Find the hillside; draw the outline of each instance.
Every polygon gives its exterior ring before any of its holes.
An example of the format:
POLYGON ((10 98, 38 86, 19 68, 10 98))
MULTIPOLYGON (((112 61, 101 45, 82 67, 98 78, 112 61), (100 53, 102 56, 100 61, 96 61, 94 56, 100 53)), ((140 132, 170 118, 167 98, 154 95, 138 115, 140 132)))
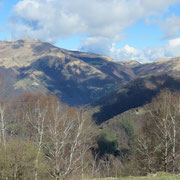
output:
POLYGON ((132 69, 136 77, 136 79, 129 82, 125 85, 99 99, 98 101, 91 103, 90 111, 97 124, 101 124, 101 123, 110 119, 120 114, 133 108, 139 107, 151 101, 152 97, 153 97, 159 93, 161 89, 168 88, 174 91, 180 90, 180 57, 173 57, 175 58, 164 59, 145 64, 141 64, 135 61, 128 60, 119 62, 119 64, 123 65, 132 69))
POLYGON ((4 84, 8 84, 5 87, 5 93, 7 89, 11 89, 15 92, 22 91, 37 91, 54 93, 55 94, 62 99, 62 101, 70 105, 80 105, 89 103, 110 92, 135 77, 133 70, 117 63, 111 59, 107 57, 94 54, 75 51, 70 51, 56 47, 48 43, 44 43, 37 40, 22 39, 14 42, 0 42, 0 67, 5 70, 1 70, 2 78, 4 75, 4 84), (11 73, 6 73, 7 71, 11 71, 11 73), (13 78, 13 80, 8 80, 13 78))
MULTIPOLYGON (((0 86, 1 90, 0 97, 7 99, 27 91, 33 92, 50 93, 54 94, 61 99, 63 103, 73 106, 85 105, 86 110, 82 119, 88 120, 85 124, 86 127, 89 124, 89 114, 97 124, 92 127, 93 141, 93 145, 91 149, 92 156, 97 156, 96 163, 103 167, 103 163, 110 163, 118 160, 121 169, 126 163, 127 158, 131 157, 135 140, 140 131, 145 123, 147 112, 143 106, 151 101, 162 89, 167 88, 173 91, 180 91, 180 57, 156 61, 152 63, 145 64, 141 64, 135 61, 127 60, 128 61, 117 62, 108 57, 89 53, 65 50, 54 46, 48 43, 44 43, 37 40, 22 39, 14 42, 0 42, 0 86), (114 159, 108 160, 109 157, 114 159)), ((22 96, 17 96, 20 102, 19 107, 20 114, 15 112, 13 108, 9 105, 12 115, 23 115, 20 119, 24 116, 23 103, 30 101, 33 97, 33 94, 26 94, 22 96)), ((37 98, 44 98, 42 102, 42 110, 44 110, 45 100, 48 100, 47 104, 52 103, 54 96, 49 95, 45 96, 35 94, 33 102, 37 98)), ((56 116, 61 117, 63 111, 56 114, 55 110, 60 110, 60 108, 53 108, 56 106, 49 106, 53 112, 47 114, 47 121, 56 116)), ((69 109, 68 106, 61 105, 67 108, 67 116, 72 114, 76 108, 69 109)), ((34 114, 37 110, 35 105, 32 113, 33 119, 36 121, 34 114)), ((16 122, 13 126, 17 126, 17 132, 20 133, 18 127, 23 125, 16 122)), ((12 125, 10 125, 6 132, 11 132, 12 125)), ((15 118, 8 115, 6 117, 15 118)), ((74 131, 74 126, 72 126, 72 131, 74 131)), ((73 120, 78 121, 72 116, 73 120)), ((69 123, 69 119, 65 118, 69 123)), ((50 135, 47 132, 47 137, 50 135)), ((78 115, 79 111, 75 113, 78 115)), ((101 173, 104 174, 106 170, 101 173)))
POLYGON ((101 154, 109 153, 109 149, 111 146, 111 153, 122 158, 130 155, 132 151, 132 143, 135 140, 137 135, 141 132, 143 126, 144 126, 147 114, 144 105, 145 105, 151 102, 152 98, 159 94, 160 91, 167 88, 174 92, 180 91, 180 75, 172 75, 164 74, 162 75, 156 75, 152 76, 140 77, 128 83, 124 86, 112 92, 95 102, 91 103, 91 106, 87 107, 88 111, 99 128, 100 137, 102 137, 102 148, 101 145, 101 140, 99 149, 101 154))
POLYGON ((162 172, 155 174, 150 174, 147 176, 136 177, 134 176, 127 177, 113 178, 105 178, 101 179, 103 178, 97 178, 93 180, 113 180, 111 179, 116 180, 176 180, 180 179, 180 175, 174 175, 166 173, 160 173, 162 172))
POLYGON ((122 60, 124 61, 119 61, 118 63, 124 66, 131 68, 133 68, 141 66, 142 64, 136 61, 132 60, 122 60))
POLYGON ((150 102, 154 96, 158 94, 160 90, 166 88, 170 89, 174 91, 180 90, 180 76, 178 75, 172 75, 165 74, 161 75, 156 75, 144 77, 140 77, 130 82, 126 85, 125 86, 114 91, 105 96, 99 100, 93 103, 91 103, 91 107, 89 111, 93 114, 91 115, 98 125, 99 124, 112 118, 120 114, 133 108, 141 107, 145 104, 150 102))
POLYGON ((166 73, 171 74, 180 74, 180 57, 173 57, 175 58, 164 59, 158 60, 151 63, 143 64, 138 65, 134 67, 133 68, 134 73, 138 76, 145 76, 149 75, 162 74, 166 73))
MULTIPOLYGON (((129 109, 135 107, 133 101, 138 101, 138 106, 151 99, 150 95, 145 95, 143 89, 139 91, 144 99, 142 103, 136 99, 132 99, 132 94, 136 93, 137 89, 140 88, 137 82, 140 80, 134 81, 134 86, 129 93, 124 96, 123 86, 138 77, 143 77, 151 75, 161 75, 165 73, 177 75, 180 74, 180 57, 155 61, 151 63, 141 64, 135 61, 128 60, 119 62, 115 61, 108 57, 95 54, 76 51, 70 51, 56 47, 48 43, 44 43, 37 40, 23 39, 11 42, 0 42, 0 77, 3 84, 1 87, 1 97, 8 97, 26 91, 36 91, 44 93, 52 93, 57 95, 65 103, 73 106, 91 103, 110 93, 119 94, 117 89, 122 89, 119 91, 123 91, 121 102, 125 103, 122 108, 120 105, 120 111, 116 112, 117 107, 113 106, 114 111, 111 116, 109 112, 110 105, 108 106, 107 117, 105 120, 129 109), (128 103, 124 102, 128 95, 128 103), (130 101, 133 103, 129 106, 130 101)), ((113 102, 116 95, 109 95, 112 100, 113 102)), ((130 85, 126 85, 124 89, 128 89, 130 85)), ((96 119, 99 115, 97 113, 95 117, 96 119)), ((106 103, 104 100, 102 103, 106 103)))

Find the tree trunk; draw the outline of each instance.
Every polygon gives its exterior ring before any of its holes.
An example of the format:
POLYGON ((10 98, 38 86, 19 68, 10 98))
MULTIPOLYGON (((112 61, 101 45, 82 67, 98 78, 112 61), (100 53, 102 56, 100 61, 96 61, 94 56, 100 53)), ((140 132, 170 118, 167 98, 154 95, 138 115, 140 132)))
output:
POLYGON ((175 157, 176 153, 175 155, 176 149, 176 127, 174 121, 173 123, 173 141, 172 154, 172 173, 176 172, 175 171, 175 157))
POLYGON ((164 159, 164 171, 167 172, 168 172, 168 137, 166 132, 165 139, 165 146, 164 159))

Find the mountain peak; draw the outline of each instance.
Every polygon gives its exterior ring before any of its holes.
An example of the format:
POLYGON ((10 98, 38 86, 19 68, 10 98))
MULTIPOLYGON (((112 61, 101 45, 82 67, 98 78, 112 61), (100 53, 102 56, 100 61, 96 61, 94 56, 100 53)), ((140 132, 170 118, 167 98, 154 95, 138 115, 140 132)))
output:
POLYGON ((7 89, 24 90, 47 92, 53 93, 60 97, 62 101, 70 105, 79 105, 86 104, 95 100, 109 92, 110 92, 128 81, 134 78, 134 74, 132 70, 117 63, 110 58, 96 54, 65 50, 54 46, 48 43, 35 40, 31 40, 27 38, 24 38, 17 41, 0 43, 0 68, 2 67, 5 73, 4 77, 8 76, 7 68, 8 69, 12 70, 13 75, 9 78, 13 78, 11 83, 7 82, 7 89))
POLYGON ((133 60, 124 60, 117 63, 119 63, 120 64, 130 68, 133 68, 141 65, 141 63, 137 61, 133 60))
POLYGON ((38 39, 30 39, 26 37, 24 37, 22 38, 17 40, 17 42, 40 42, 40 40, 38 39))

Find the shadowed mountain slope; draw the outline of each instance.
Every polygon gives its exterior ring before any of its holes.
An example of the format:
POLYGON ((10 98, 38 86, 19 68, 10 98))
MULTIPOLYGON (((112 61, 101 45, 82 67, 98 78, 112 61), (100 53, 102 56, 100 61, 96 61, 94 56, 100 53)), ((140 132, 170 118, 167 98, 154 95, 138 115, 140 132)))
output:
POLYGON ((92 113, 92 116, 98 125, 112 118, 114 118, 113 117, 133 108, 136 108, 144 105, 145 104, 150 102, 154 96, 158 94, 162 89, 167 88, 173 91, 177 91, 180 90, 180 76, 178 75, 171 75, 163 74, 165 75, 160 75, 144 77, 138 78, 135 80, 129 83, 123 87, 116 90, 105 96, 99 100, 91 104, 90 112, 92 113))
POLYGON ((37 40, 22 39, 14 42, 0 42, 0 67, 13 71, 13 81, 8 80, 12 75, 6 73, 5 81, 9 81, 9 87, 10 87, 17 91, 37 91, 54 93, 55 94, 62 99, 62 101, 70 105, 81 105, 89 103, 97 99, 135 78, 134 73, 132 69, 119 64, 107 57, 94 54, 75 51, 70 51, 56 47, 48 43, 43 43, 37 40))
MULTIPOLYGON (((117 62, 108 57, 95 54, 82 52, 65 50, 54 46, 48 43, 44 43, 37 40, 22 39, 14 42, 0 42, 0 72, 2 77, 5 77, 3 81, 4 86, 3 87, 7 97, 11 94, 26 91, 39 91, 43 93, 52 93, 60 97, 63 102, 74 106, 87 104, 93 102, 111 92, 122 87, 127 83, 138 77, 143 77, 149 75, 160 75, 165 73, 172 74, 180 74, 180 57, 161 60, 146 64, 141 64, 135 61, 126 60, 128 61, 117 62)), ((143 101, 147 101, 149 97, 144 93, 143 88, 140 90, 138 83, 136 83, 132 89, 126 93, 120 93, 122 97, 121 102, 125 102, 129 99, 134 98, 130 101, 136 101, 140 103, 134 95, 141 92, 143 101)), ((134 106, 126 103, 120 108, 122 112, 134 106)), ((113 100, 115 95, 111 95, 113 100)), ((107 116, 112 117, 111 113, 107 116)), ((116 111, 112 114, 117 114, 116 111)), ((137 82, 140 80, 134 81, 137 82)), ((124 87, 130 86, 128 85, 124 87)), ((115 108, 114 104, 113 108, 115 108)))

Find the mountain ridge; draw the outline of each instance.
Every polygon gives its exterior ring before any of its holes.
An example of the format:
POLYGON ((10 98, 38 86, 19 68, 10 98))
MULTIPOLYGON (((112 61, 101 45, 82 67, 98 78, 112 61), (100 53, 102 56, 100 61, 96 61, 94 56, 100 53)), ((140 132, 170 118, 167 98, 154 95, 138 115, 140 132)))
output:
POLYGON ((68 50, 57 47, 49 43, 45 43, 38 40, 21 39, 13 42, 6 42, 0 41, 0 63, 2 78, 4 75, 4 87, 6 94, 12 94, 14 89, 15 94, 19 92, 30 91, 32 92, 37 91, 44 93, 52 93, 60 97, 63 102, 72 106, 89 104, 112 92, 137 78, 153 75, 171 74, 180 75, 180 57, 176 57, 162 60, 155 61, 151 63, 142 64, 136 61, 128 60, 118 62, 106 56, 91 53, 68 50), (9 89, 12 89, 10 93, 9 89))
POLYGON ((96 101, 90 104, 89 111, 92 115, 93 118, 97 124, 100 124, 121 114, 127 111, 132 109, 141 107, 146 104, 151 102, 152 98, 156 96, 162 89, 169 89, 172 91, 180 91, 180 75, 162 74, 160 75, 151 75, 143 77, 136 78, 136 79, 128 83, 122 87, 108 94, 96 101))
POLYGON ((135 78, 134 72, 129 68, 117 63, 108 57, 90 53, 73 51, 62 49, 54 46, 48 43, 44 43, 37 40, 32 40, 23 39, 12 42, 0 42, 0 67, 3 67, 7 69, 11 69, 16 75, 14 82, 11 86, 16 90, 39 91, 46 93, 48 92, 56 94, 63 102, 73 106, 87 104, 113 90, 132 79, 135 78))

